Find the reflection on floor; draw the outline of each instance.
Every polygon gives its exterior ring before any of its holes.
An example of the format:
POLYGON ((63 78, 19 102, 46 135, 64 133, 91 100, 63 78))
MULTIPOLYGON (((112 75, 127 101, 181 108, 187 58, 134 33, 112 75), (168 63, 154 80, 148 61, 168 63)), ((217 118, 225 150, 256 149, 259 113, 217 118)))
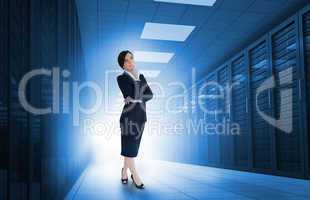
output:
POLYGON ((208 199, 225 199, 234 200, 257 199, 279 199, 284 200, 288 199, 297 200, 303 200, 310 199, 310 181, 265 175, 236 171, 212 168, 200 166, 158 161, 143 162, 138 160, 138 168, 140 169, 142 177, 146 186, 145 190, 137 190, 130 180, 129 185, 122 185, 120 181, 120 163, 110 163, 109 165, 97 164, 92 165, 86 170, 67 197, 67 199, 82 200, 120 200, 124 199, 163 200, 208 199))

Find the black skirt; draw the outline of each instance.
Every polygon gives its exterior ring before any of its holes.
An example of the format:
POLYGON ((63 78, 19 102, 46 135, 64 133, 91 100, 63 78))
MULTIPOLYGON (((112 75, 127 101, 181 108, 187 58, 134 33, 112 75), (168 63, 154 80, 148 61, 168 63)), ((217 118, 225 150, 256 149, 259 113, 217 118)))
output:
POLYGON ((139 149, 142 136, 144 130, 145 122, 134 122, 125 120, 125 122, 121 123, 120 122, 121 134, 121 154, 122 156, 131 157, 136 157, 138 154, 139 149))

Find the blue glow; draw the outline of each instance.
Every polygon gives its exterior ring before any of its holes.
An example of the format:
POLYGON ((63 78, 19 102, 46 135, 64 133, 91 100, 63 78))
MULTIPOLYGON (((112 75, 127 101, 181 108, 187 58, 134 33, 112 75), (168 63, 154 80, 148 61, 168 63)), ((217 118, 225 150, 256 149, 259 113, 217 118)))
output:
POLYGON ((135 60, 138 62, 143 62, 160 63, 168 63, 174 55, 174 53, 163 52, 145 51, 136 51, 134 52, 135 60))
POLYGON ((196 27, 194 26, 180 25, 172 24, 152 23, 147 22, 149 23, 145 23, 143 31, 141 35, 141 39, 149 39, 160 40, 179 41, 185 41, 194 29, 196 27))
POLYGON ((216 0, 155 0, 153 1, 160 2, 172 3, 187 4, 193 5, 206 6, 213 6, 215 4, 216 0))

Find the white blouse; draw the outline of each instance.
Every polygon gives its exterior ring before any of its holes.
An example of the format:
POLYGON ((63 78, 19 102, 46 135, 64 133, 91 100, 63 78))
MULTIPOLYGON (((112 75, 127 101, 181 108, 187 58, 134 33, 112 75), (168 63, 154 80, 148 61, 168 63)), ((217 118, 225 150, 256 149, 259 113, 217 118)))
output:
MULTIPOLYGON (((132 72, 125 70, 123 71, 125 72, 131 76, 134 80, 139 81, 140 81, 140 75, 139 71, 135 68, 134 68, 133 72, 132 72)), ((130 102, 138 103, 142 103, 142 100, 138 100, 134 99, 129 101, 132 101, 130 102)))
POLYGON ((140 75, 139 71, 135 68, 134 68, 132 72, 128 71, 124 69, 124 73, 125 72, 131 76, 134 80, 139 81, 140 81, 140 77, 139 79, 140 75))

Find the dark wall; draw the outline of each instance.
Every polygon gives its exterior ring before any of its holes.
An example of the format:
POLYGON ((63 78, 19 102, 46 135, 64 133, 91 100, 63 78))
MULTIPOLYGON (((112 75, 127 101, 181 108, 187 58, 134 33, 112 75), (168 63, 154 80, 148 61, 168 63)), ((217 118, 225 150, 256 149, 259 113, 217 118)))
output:
MULTIPOLYGON (((201 109, 197 108, 197 115, 201 116, 208 123, 218 123, 224 120, 229 121, 228 125, 238 123, 240 127, 240 135, 232 135, 229 129, 223 134, 208 134, 199 137, 198 147, 200 156, 195 159, 196 163, 205 164, 218 167, 259 172, 278 175, 302 178, 309 178, 309 133, 308 129, 310 101, 309 102, 310 88, 310 5, 289 18, 219 67, 199 82, 198 88, 211 81, 215 81, 223 86, 227 84, 232 85, 232 93, 225 93, 224 99, 208 99, 202 103, 210 110, 218 109, 225 112, 221 114, 205 114, 201 109), (285 90, 292 91, 292 131, 287 133, 266 122, 259 113, 256 104, 265 115, 279 119, 282 107, 282 117, 287 120, 290 115, 289 110, 288 95, 282 95, 285 90), (257 90, 269 77, 274 77, 275 87, 263 91, 256 98, 257 90), (285 82, 290 76, 286 73, 290 68, 292 72, 291 81, 285 82)), ((219 91, 217 87, 208 87, 204 89, 204 94, 215 94, 219 91)), ((283 125, 290 121, 284 121, 283 125)))
MULTIPOLYGON (((78 149, 83 145, 77 141, 82 141, 79 128, 72 126, 72 114, 61 113, 62 103, 60 105, 60 114, 37 115, 29 113, 21 106, 18 96, 18 87, 21 79, 29 71, 35 69, 51 69, 58 66, 61 70, 68 69, 71 74, 69 78, 61 78, 61 81, 85 81, 85 69, 76 6, 74 0, 2 0, 0 4, 0 28, 1 32, 0 39, 0 83, 1 87, 0 94, 0 199, 62 199, 85 168, 87 162, 86 149, 78 149)), ((31 80, 27 88, 27 97, 29 102, 38 107, 47 107, 52 106, 53 95, 52 78, 47 76, 42 76, 31 80)))
POLYGON ((302 39, 301 43, 302 51, 301 50, 302 66, 303 78, 305 82, 303 84, 305 92, 304 95, 306 100, 305 103, 306 104, 303 111, 306 113, 306 117, 303 121, 306 125, 305 127, 307 131, 306 138, 304 139, 308 142, 306 146, 307 150, 305 155, 306 159, 306 162, 308 177, 310 177, 310 163, 309 165, 310 159, 310 136, 309 132, 310 116, 309 117, 310 109, 310 56, 310 10, 309 8, 305 8, 300 14, 300 31, 302 39))
POLYGON ((0 11, 1 15, 0 22, 0 47, 1 45, 0 52, 0 85, 2 86, 0 92, 0 159, 0 199, 7 199, 7 184, 8 170, 9 162, 8 164, 9 153, 8 148, 9 150, 8 140, 9 134, 8 125, 9 127, 8 112, 9 108, 8 106, 9 102, 8 98, 9 94, 8 86, 9 88, 8 69, 8 44, 9 46, 8 39, 8 34, 7 30, 8 26, 8 1, 0 1, 0 11))

